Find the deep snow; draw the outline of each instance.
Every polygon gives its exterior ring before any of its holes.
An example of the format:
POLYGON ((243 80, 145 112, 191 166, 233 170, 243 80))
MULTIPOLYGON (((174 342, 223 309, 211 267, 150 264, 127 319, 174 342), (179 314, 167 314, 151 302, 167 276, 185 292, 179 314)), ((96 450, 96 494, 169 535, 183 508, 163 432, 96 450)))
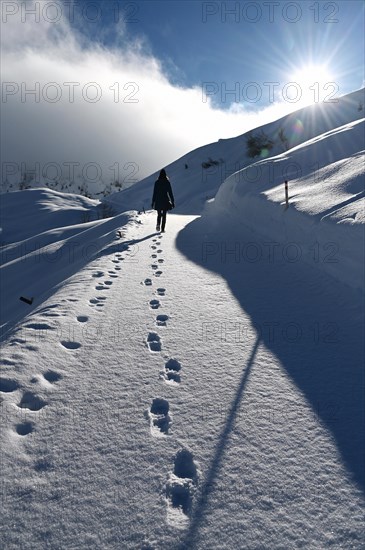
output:
MULTIPOLYGON (((1 291, 2 311, 0 400, 1 421, 2 521, 0 537, 2 548, 98 548, 155 549, 363 548, 364 531, 364 298, 362 277, 364 240, 363 185, 364 122, 354 108, 361 97, 357 91, 337 105, 317 106, 299 112, 285 122, 302 119, 304 131, 288 151, 242 166, 226 179, 215 167, 203 183, 201 165, 210 148, 192 152, 186 169, 180 158, 169 170, 178 208, 168 215, 166 234, 155 233, 155 214, 133 212, 151 200, 153 176, 111 199, 122 213, 110 219, 96 220, 96 201, 42 189, 3 195, 1 291), (285 209, 281 167, 295 168, 289 179, 289 209, 285 209), (18 299, 21 295, 35 298, 30 306, 18 299)), ((239 137, 215 144, 216 157, 230 152, 239 147, 239 137)))
MULTIPOLYGON (((169 216, 166 234, 159 238, 154 230, 155 216, 148 213, 125 227, 128 251, 120 240, 114 240, 8 334, 2 350, 2 414, 3 526, 2 539, 5 548, 141 548, 149 542, 151 548, 314 548, 335 547, 358 548, 362 547, 363 459, 361 442, 363 435, 363 328, 358 295, 314 266, 266 260, 240 262, 202 253, 207 244, 222 236, 198 217, 169 216)), ((241 238, 259 243, 259 237, 247 229, 241 238)), ((226 229, 226 243, 230 242, 231 227, 226 229)))

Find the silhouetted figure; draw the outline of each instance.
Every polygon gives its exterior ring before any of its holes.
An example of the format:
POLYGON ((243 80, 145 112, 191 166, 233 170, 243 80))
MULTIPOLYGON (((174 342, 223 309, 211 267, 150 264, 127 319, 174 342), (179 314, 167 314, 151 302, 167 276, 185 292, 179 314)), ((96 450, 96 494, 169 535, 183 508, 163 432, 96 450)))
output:
POLYGON ((164 169, 160 171, 159 177, 155 183, 151 207, 157 210, 157 221, 156 230, 163 232, 165 231, 166 217, 167 211, 175 207, 173 194, 169 178, 168 178, 164 169))

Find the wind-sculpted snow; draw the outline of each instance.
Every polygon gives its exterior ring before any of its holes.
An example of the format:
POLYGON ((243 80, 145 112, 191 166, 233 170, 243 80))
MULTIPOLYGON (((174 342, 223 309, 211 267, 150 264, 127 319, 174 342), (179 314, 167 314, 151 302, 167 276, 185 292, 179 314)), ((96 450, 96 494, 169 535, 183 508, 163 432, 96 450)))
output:
POLYGON ((364 192, 365 170, 365 118, 342 126, 315 138, 273 158, 262 160, 230 176, 220 188, 214 201, 207 205, 205 213, 207 219, 224 221, 227 216, 239 226, 244 224, 263 236, 274 247, 291 247, 301 258, 316 262, 318 267, 349 285, 364 290, 364 253, 365 203, 364 192), (284 183, 285 179, 289 180, 289 205, 286 209, 284 183))
MULTIPOLYGON (((9 329, 12 322, 24 315, 25 310, 23 304, 19 304, 19 298, 24 295, 34 299, 33 307, 39 304, 55 287, 92 260, 104 247, 114 242, 117 228, 129 221, 134 216, 127 214, 104 220, 100 220, 91 224, 81 224, 74 228, 70 237, 68 226, 64 232, 61 226, 55 231, 51 231, 52 237, 51 244, 44 245, 45 239, 43 234, 39 240, 35 237, 32 241, 32 245, 29 249, 26 238, 22 243, 18 241, 16 250, 10 251, 6 249, 2 251, 2 264, 0 271, 1 324, 3 332, 9 329)), ((107 280, 97 285, 97 290, 105 290, 110 288, 112 281, 107 280)), ((32 230, 38 223, 42 223, 42 215, 32 221, 32 230)), ((94 275, 97 279, 104 275, 97 271, 94 275)), ((117 256, 113 261, 119 264, 121 259, 117 256)), ((29 201, 32 195, 25 192, 29 201)))
MULTIPOLYGON (((24 240, 23 249, 26 245, 27 250, 31 250, 35 242, 39 248, 55 241, 60 232, 64 232, 64 237, 76 234, 79 230, 78 226, 83 222, 86 215, 92 219, 96 219, 96 208, 99 202, 79 195, 58 192, 47 188, 37 188, 19 192, 2 194, 0 202, 0 215, 2 230, 0 237, 3 247, 15 242, 19 247, 24 240)), ((13 258, 18 256, 12 249, 13 258)))

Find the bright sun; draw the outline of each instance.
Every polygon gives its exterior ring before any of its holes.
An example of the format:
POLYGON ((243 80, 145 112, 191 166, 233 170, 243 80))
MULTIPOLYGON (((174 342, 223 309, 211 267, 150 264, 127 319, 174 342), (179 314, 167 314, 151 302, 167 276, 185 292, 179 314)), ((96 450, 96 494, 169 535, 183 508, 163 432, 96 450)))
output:
POLYGON ((332 98, 338 89, 338 87, 330 71, 327 66, 311 64, 303 67, 291 75, 290 82, 294 83, 291 90, 292 96, 298 98, 298 103, 305 104, 317 103, 332 98))

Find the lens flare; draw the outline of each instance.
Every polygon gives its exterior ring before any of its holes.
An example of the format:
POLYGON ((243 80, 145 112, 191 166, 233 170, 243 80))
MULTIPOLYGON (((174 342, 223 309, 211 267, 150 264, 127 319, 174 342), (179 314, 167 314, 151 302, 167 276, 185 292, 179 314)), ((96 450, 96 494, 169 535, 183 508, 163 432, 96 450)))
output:
POLYGON ((295 83, 295 92, 300 98, 298 102, 302 105, 308 105, 314 103, 318 103, 322 101, 332 92, 336 89, 337 85, 331 72, 326 65, 316 65, 312 64, 304 66, 293 73, 290 79, 291 83, 295 83))

